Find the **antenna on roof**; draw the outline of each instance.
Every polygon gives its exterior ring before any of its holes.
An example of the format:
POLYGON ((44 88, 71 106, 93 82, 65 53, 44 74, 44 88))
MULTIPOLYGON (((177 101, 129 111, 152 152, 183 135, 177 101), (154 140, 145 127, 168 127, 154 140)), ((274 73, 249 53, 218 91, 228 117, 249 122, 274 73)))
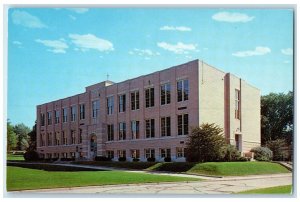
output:
POLYGON ((109 74, 105 75, 107 76, 107 82, 109 79, 109 74))

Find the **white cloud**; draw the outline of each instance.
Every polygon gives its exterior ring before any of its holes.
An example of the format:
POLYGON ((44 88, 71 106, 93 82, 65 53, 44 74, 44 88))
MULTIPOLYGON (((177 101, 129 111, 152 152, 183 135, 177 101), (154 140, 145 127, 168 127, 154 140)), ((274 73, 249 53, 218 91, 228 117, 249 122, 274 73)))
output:
POLYGON ((17 25, 21 25, 25 27, 32 28, 46 28, 47 26, 41 22, 41 20, 35 16, 32 15, 27 12, 23 11, 16 10, 14 11, 13 11, 11 16, 12 18, 13 23, 17 25))
POLYGON ((212 18, 213 19, 217 21, 228 22, 232 23, 241 22, 243 23, 251 21, 256 17, 252 16, 248 16, 247 14, 239 13, 222 12, 220 12, 213 15, 212 18))
POLYGON ((285 48, 287 49, 281 49, 282 54, 289 55, 293 55, 293 49, 289 48, 285 48))
POLYGON ((197 44, 185 44, 181 42, 179 42, 176 44, 171 44, 164 42, 161 42, 157 43, 157 46, 166 50, 173 52, 177 54, 188 54, 190 50, 191 51, 196 51, 197 49, 197 44))
POLYGON ((148 49, 142 49, 134 48, 134 50, 127 52, 131 55, 137 55, 143 57, 145 58, 143 59, 149 60, 152 58, 150 57, 159 56, 160 54, 159 52, 155 52, 148 49))
POLYGON ((68 10, 73 11, 79 14, 82 14, 88 11, 90 9, 84 8, 68 8, 68 10))
POLYGON ((99 38, 92 34, 81 35, 77 34, 69 34, 69 36, 72 40, 72 43, 76 45, 78 49, 79 49, 84 52, 89 50, 90 49, 94 49, 100 51, 100 52, 105 51, 112 51, 114 50, 113 45, 110 41, 103 39, 99 38))
POLYGON ((66 48, 67 50, 68 46, 62 39, 58 40, 46 40, 36 39, 35 41, 42 44, 47 47, 48 47, 52 49, 46 49, 49 51, 55 53, 66 53, 66 48))
POLYGON ((191 31, 191 28, 190 27, 180 26, 175 27, 173 26, 164 26, 160 28, 160 30, 167 31, 191 31))
POLYGON ((234 56, 239 57, 246 57, 259 55, 263 55, 267 54, 271 52, 271 49, 267 47, 263 47, 259 46, 257 47, 253 50, 239 51, 235 53, 231 54, 234 56))
POLYGON ((22 45, 22 43, 18 41, 13 41, 13 44, 16 45, 22 45))
POLYGON ((76 20, 77 18, 75 16, 71 15, 69 15, 69 18, 73 20, 76 20))
POLYGON ((285 60, 284 63, 289 64, 290 62, 291 61, 285 60))

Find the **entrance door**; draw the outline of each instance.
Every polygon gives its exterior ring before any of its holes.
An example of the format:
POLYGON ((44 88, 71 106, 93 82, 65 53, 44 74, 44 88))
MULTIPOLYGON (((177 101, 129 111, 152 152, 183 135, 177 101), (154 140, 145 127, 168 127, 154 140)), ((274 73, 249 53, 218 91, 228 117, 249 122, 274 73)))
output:
POLYGON ((236 149, 239 151, 241 151, 241 135, 237 134, 235 136, 236 149))
POLYGON ((91 137, 90 144, 90 158, 94 158, 93 159, 97 156, 97 140, 96 135, 94 135, 91 137))

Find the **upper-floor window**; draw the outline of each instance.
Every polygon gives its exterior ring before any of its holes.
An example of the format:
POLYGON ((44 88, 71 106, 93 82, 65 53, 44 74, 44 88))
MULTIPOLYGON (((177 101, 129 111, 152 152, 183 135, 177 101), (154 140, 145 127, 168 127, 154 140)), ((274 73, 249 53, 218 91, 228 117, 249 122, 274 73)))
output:
POLYGON ((188 135, 189 121, 188 114, 181 114, 183 115, 178 115, 178 117, 176 118, 178 118, 177 122, 178 126, 178 135, 188 135))
POLYGON ((114 139, 114 125, 113 124, 109 124, 108 123, 107 128, 108 141, 113 141, 114 139))
POLYGON ((82 137, 83 133, 82 129, 79 129, 79 144, 83 143, 82 142, 82 137))
POLYGON ((114 97, 112 96, 110 97, 108 97, 107 100, 107 114, 109 115, 113 113, 114 107, 114 97))
POLYGON ((155 136, 155 121, 154 119, 150 119, 145 121, 145 124, 146 128, 145 126, 146 132, 145 130, 146 136, 146 138, 154 138, 155 136))
POLYGON ((57 124, 61 121, 59 120, 60 118, 60 111, 56 110, 55 111, 55 124, 57 124))
POLYGON ((66 131, 62 131, 62 143, 63 145, 67 145, 68 144, 67 141, 67 136, 65 132, 66 131))
POLYGON ((76 131, 75 130, 71 130, 71 144, 76 144, 76 131))
POLYGON ((240 119, 240 91, 236 89, 235 90, 235 117, 236 119, 240 119))
POLYGON ((146 108, 153 107, 154 105, 154 87, 152 87, 145 90, 145 96, 146 108))
POLYGON ((139 121, 131 121, 131 133, 132 139, 139 139, 140 135, 139 134, 139 121))
POLYGON ((57 132, 55 134, 55 145, 60 145, 60 134, 61 133, 57 132))
POLYGON ((125 140, 126 138, 126 123, 124 122, 120 122, 119 125, 119 140, 125 140))
POLYGON ((171 100, 171 87, 170 83, 165 84, 161 85, 161 105, 170 104, 171 100))
POLYGON ((85 104, 81 104, 79 105, 80 111, 80 120, 86 119, 85 118, 85 104))
POLYGON ((139 91, 134 91, 136 92, 131 92, 131 110, 138 110, 139 108, 139 91))
POLYGON ((71 121, 76 121, 77 107, 75 106, 71 106, 71 121))
POLYGON ((189 94, 189 80, 185 79, 186 80, 181 80, 177 81, 177 101, 179 102, 183 101, 188 100, 189 94))
POLYGON ((52 124, 52 113, 51 112, 47 112, 47 117, 48 121, 47 119, 48 125, 50 125, 52 124))
POLYGON ((45 146, 45 134, 41 134, 41 139, 40 137, 41 143, 40 141, 41 145, 41 146, 45 146))
POLYGON ((68 109, 67 108, 63 108, 63 121, 64 123, 67 122, 68 113, 68 109))
POLYGON ((48 146, 52 146, 52 133, 48 133, 47 136, 48 134, 48 141, 47 139, 48 145, 48 146))
POLYGON ((126 110, 126 96, 124 93, 123 95, 119 95, 119 112, 125 112, 126 110))
POLYGON ((43 113, 41 113, 41 126, 44 126, 45 124, 45 114, 43 113))
POLYGON ((162 117, 161 120, 161 135, 162 137, 167 136, 171 136, 171 124, 170 117, 162 117))
POLYGON ((92 118, 97 118, 99 115, 98 116, 100 108, 100 104, 99 100, 95 100, 97 101, 93 101, 92 104, 92 118))

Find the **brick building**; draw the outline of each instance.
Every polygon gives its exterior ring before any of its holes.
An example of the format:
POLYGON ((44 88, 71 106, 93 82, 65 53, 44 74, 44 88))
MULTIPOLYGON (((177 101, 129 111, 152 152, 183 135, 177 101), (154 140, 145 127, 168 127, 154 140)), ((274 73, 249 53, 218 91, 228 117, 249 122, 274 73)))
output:
POLYGON ((224 134, 227 141, 238 148, 242 152, 247 152, 252 148, 260 145, 260 91, 243 80, 229 73, 225 73, 199 60, 195 60, 187 63, 118 83, 106 81, 87 87, 84 93, 37 106, 37 150, 41 157, 48 158, 75 158, 92 159, 96 156, 110 156, 115 160, 124 156, 129 162, 133 158, 138 158, 143 162, 149 157, 155 157, 157 161, 162 161, 166 156, 171 157, 173 161, 184 161, 184 151, 187 136, 191 131, 191 127, 198 126, 202 123, 215 123, 224 129, 224 134))

